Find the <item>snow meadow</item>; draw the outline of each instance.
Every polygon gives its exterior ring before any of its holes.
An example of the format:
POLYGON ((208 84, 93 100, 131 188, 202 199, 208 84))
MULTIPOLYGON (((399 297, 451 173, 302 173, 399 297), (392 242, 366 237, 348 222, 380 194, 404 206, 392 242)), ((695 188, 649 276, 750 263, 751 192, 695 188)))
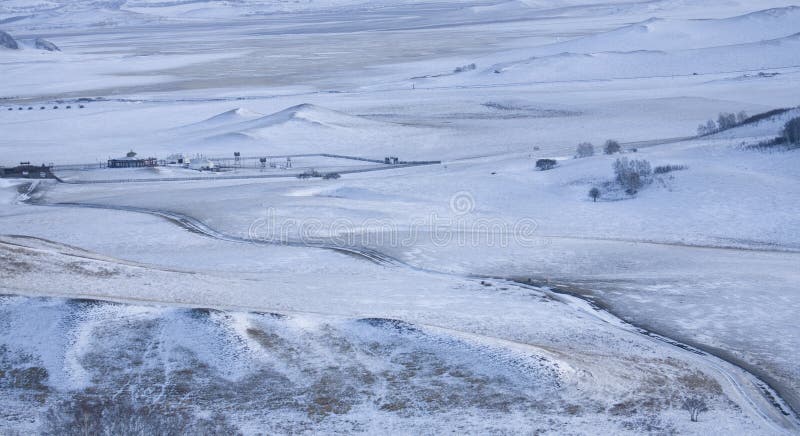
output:
POLYGON ((9 0, 0 2, 0 435, 534 434, 607 435, 788 435, 800 433, 800 17, 800 4, 780 0, 638 1, 554 0, 239 0, 9 0))

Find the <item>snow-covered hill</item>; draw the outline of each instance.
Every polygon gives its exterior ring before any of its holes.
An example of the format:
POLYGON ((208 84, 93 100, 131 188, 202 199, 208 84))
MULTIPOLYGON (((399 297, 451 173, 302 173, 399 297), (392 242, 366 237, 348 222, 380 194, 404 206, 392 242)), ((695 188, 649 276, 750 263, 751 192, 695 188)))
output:
POLYGON ((798 428, 790 409, 800 410, 798 259, 800 255, 800 150, 749 147, 775 135, 800 109, 698 138, 696 127, 723 112, 756 114, 800 105, 800 10, 793 0, 466 0, 237 0, 0 0, 0 26, 20 42, 21 50, 0 49, 0 164, 84 164, 59 172, 67 183, 0 179, 0 427, 33 434, 40 428, 40 413, 85 394, 116 404, 168 404, 206 419, 219 410, 247 433, 375 433, 776 434, 798 428), (241 166, 186 179, 194 170, 175 167, 100 169, 102 162, 132 150, 140 156, 294 156, 292 171, 246 158, 241 166), (613 180, 616 158, 644 160, 663 169, 631 196, 613 180), (353 172, 364 166, 317 154, 443 162, 417 167, 368 164, 382 171, 353 172), (704 397, 711 407, 697 422, 689 422, 682 399, 704 397), (577 143, 594 142, 596 155, 573 160, 577 143), (341 173, 339 178, 295 178, 305 169, 341 173), (607 139, 622 142, 622 154, 600 154, 607 139), (53 42, 62 52, 35 49, 37 37, 53 42), (553 170, 536 170, 539 158, 557 161, 553 170), (286 237, 294 245, 272 245, 270 236, 286 237), (706 350, 686 349, 666 337, 706 350), (665 336, 642 335, 642 327, 665 336))
POLYGON ((437 80, 437 84, 448 82, 456 84, 550 82, 701 75, 795 68, 800 67, 800 59, 797 55, 800 38, 800 7, 788 7, 765 10, 725 19, 681 20, 655 18, 607 32, 556 43, 492 54, 474 60, 478 67, 475 71, 437 80))
POLYGON ((341 154, 351 154, 357 151, 363 156, 378 158, 398 153, 412 143, 424 148, 422 142, 432 133, 425 129, 378 121, 333 110, 313 104, 302 103, 265 116, 242 108, 234 109, 211 117, 205 120, 178 128, 172 133, 178 133, 177 139, 189 145, 201 140, 205 147, 221 151, 235 149, 244 153, 267 154, 336 153, 341 154))

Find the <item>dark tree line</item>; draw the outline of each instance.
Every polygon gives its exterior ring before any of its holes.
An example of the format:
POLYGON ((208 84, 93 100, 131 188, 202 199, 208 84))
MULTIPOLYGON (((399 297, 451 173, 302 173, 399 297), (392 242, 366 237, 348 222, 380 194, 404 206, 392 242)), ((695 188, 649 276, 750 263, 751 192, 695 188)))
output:
POLYGON ((548 170, 553 168, 557 165, 557 161, 556 161, 552 159, 538 159, 536 163, 536 168, 542 171, 548 170))

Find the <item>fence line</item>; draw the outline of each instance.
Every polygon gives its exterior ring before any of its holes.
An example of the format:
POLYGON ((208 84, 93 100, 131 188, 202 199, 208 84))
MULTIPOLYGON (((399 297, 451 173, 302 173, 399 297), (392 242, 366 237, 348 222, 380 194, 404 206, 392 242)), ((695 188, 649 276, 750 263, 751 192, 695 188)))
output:
MULTIPOLYGON (((159 182, 200 181, 233 180, 256 179, 281 178, 295 178, 303 172, 291 172, 293 173, 275 174, 264 174, 221 176, 202 176, 180 177, 150 178, 128 179, 88 180, 58 180, 63 183, 70 184, 101 184, 124 183, 159 182)), ((430 161, 428 162, 404 163, 400 164, 358 169, 335 171, 340 174, 351 174, 411 167, 438 164, 442 163, 439 161, 430 161)))

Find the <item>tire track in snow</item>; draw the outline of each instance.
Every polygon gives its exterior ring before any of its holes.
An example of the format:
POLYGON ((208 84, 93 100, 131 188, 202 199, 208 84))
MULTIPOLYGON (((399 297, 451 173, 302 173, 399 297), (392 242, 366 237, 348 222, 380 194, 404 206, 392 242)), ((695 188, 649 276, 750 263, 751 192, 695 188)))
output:
MULTIPOLYGON (((620 318, 607 309, 580 295, 568 291, 548 289, 547 294, 556 300, 574 307, 589 315, 616 326, 621 329, 642 335, 654 343, 667 344, 684 350, 688 360, 692 360, 713 370, 733 387, 736 394, 763 420, 774 430, 780 433, 792 433, 787 427, 781 426, 779 422, 784 422, 795 431, 800 423, 788 404, 782 400, 776 391, 759 377, 744 368, 713 354, 633 324, 620 318), (776 420, 753 397, 753 392, 762 400, 773 407, 787 419, 776 420), (732 372, 730 368, 745 374, 745 379, 732 372)), ((507 284, 515 284, 520 287, 536 290, 541 288, 513 281, 507 284)))

